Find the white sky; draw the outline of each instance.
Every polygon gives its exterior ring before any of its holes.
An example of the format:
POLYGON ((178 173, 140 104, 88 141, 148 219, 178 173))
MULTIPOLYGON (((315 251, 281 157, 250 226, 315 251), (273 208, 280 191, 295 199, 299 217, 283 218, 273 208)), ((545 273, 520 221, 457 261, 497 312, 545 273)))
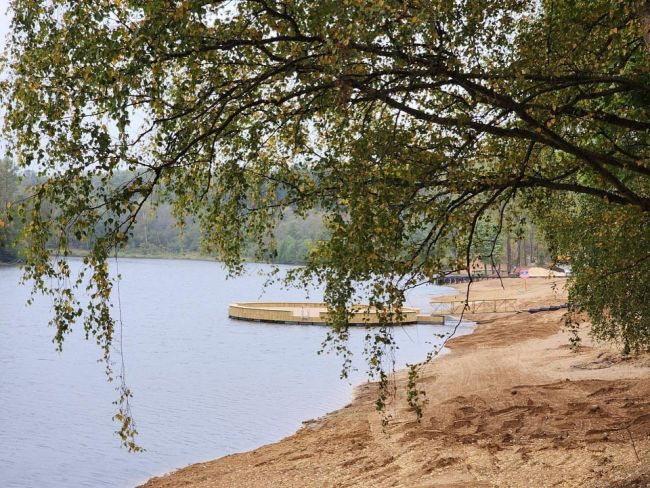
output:
MULTIPOLYGON (((0 51, 4 50, 4 49, 9 28, 9 18, 7 10, 9 4, 9 0, 0 0, 0 51)), ((6 150, 5 147, 5 142, 0 134, 0 157, 4 156, 6 150)), ((0 127, 2 124, 2 112, 0 109, 0 127)))
POLYGON ((9 18, 7 14, 8 4, 9 6, 9 0, 0 0, 0 41, 2 46, 4 47, 5 37, 8 31, 9 27, 9 18))

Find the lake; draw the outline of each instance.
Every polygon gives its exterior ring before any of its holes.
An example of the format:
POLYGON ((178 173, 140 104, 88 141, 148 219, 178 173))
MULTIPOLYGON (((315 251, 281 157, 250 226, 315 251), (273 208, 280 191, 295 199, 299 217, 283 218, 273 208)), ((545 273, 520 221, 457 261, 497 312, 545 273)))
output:
MULTIPOLYGON (((55 330, 46 326, 52 311, 49 299, 39 297, 32 306, 25 306, 30 287, 17 284, 21 273, 17 267, 0 267, 0 472, 1 488, 49 487, 132 487, 152 477, 193 463, 251 449, 294 433, 303 421, 342 407, 351 400, 352 384, 339 378, 341 360, 333 355, 316 355, 327 329, 317 326, 248 323, 227 318, 227 304, 236 301, 305 299, 305 290, 275 288, 263 290, 265 265, 249 265, 245 276, 228 280, 220 264, 206 261, 120 259, 119 264, 127 384, 134 390, 133 411, 145 453, 132 454, 121 448, 112 419, 117 392, 105 378, 99 348, 76 329, 65 341, 63 353, 57 353, 51 340, 55 330)), ((441 340, 433 335, 451 331, 451 327, 415 325, 396 328, 398 366, 420 360, 441 340)), ((450 293, 446 287, 417 288, 409 297, 409 304, 426 310, 431 295, 450 293)), ((354 329, 351 340, 360 368, 349 380, 354 384, 365 380, 360 350, 365 329, 354 329)), ((308 299, 320 300, 321 292, 312 290, 308 299)), ((469 324, 460 328, 459 334, 471 331, 469 324)), ((79 260, 71 259, 72 267, 79 266, 79 260)))

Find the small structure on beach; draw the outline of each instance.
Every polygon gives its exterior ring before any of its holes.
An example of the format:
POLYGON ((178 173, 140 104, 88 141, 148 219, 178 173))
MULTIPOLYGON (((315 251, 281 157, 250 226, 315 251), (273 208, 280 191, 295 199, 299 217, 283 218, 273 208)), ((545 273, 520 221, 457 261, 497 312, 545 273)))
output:
MULTIPOLYGON (((325 303, 313 302, 240 302, 229 305, 228 313, 230 318, 241 320, 261 322, 297 324, 326 325, 328 318, 328 310, 325 303)), ((351 325, 371 325, 380 323, 380 313, 375 307, 358 303, 351 308, 349 321, 351 325)), ((414 324, 418 322, 440 324, 444 324, 444 315, 420 315, 420 309, 402 306, 401 312, 402 316, 401 325, 414 324)))

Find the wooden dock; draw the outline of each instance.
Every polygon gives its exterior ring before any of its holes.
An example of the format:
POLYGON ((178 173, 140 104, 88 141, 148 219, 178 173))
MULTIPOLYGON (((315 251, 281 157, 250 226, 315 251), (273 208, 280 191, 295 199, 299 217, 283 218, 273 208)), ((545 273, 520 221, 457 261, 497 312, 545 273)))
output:
MULTIPOLYGON (((328 321, 328 310, 326 304, 315 302, 243 302, 230 304, 228 310, 229 317, 233 319, 258 322, 294 324, 321 325, 326 325, 328 321)), ((359 304, 353 306, 350 312, 349 321, 351 325, 375 325, 381 323, 381 316, 375 308, 368 305, 359 304)), ((418 323, 435 324, 444 324, 444 315, 422 315, 418 308, 404 307, 401 309, 402 319, 399 325, 406 325, 418 323)))
POLYGON ((445 315, 417 315, 417 323, 426 324, 441 325, 445 325, 445 315))

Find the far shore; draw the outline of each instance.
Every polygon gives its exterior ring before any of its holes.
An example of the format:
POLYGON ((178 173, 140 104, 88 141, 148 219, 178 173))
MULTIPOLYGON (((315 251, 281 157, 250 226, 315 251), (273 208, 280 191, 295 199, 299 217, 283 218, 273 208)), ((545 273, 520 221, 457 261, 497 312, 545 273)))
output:
MULTIPOLYGON (((154 259, 183 260, 204 261, 217 262, 215 258, 199 253, 176 253, 160 252, 144 253, 136 251, 127 250, 118 251, 117 258, 142 259, 154 259)), ((75 257, 82 258, 88 255, 90 251, 83 249, 71 249, 70 252, 69 257, 75 257)))
MULTIPOLYGON (((126 259, 140 259, 163 260, 180 260, 199 261, 215 263, 222 263, 214 257, 199 253, 185 253, 181 254, 160 252, 161 253, 148 253, 132 252, 128 250, 119 252, 116 257, 126 259)), ((82 258, 89 255, 89 251, 82 249, 71 249, 67 257, 74 258, 82 258)), ((289 266, 304 266, 304 263, 265 263, 249 260, 251 261, 244 261, 248 264, 259 264, 289 266)), ((6 262, 0 261, 0 266, 14 266, 21 265, 22 261, 6 262)))
MULTIPOLYGON (((466 318, 480 320, 474 333, 452 339, 448 344, 452 352, 427 364, 421 382, 429 400, 420 423, 408 408, 404 397, 406 373, 397 374, 398 399, 390 406, 393 419, 385 430, 374 407, 376 388, 372 383, 357 387, 353 403, 324 417, 304 422, 304 427, 290 437, 252 451, 197 464, 148 481, 143 488, 311 487, 402 487, 406 488, 515 487, 566 487, 619 488, 647 486, 650 479, 650 375, 650 354, 624 358, 616 346, 593 343, 584 331, 582 345, 576 353, 569 348, 569 335, 562 330, 562 309, 531 314, 526 312, 494 314, 466 318)), ((502 280, 487 280, 472 284, 471 298, 517 298, 522 308, 564 304, 563 279, 530 279, 525 290, 522 280, 512 278, 502 280)), ((465 292, 465 285, 455 285, 459 292, 465 292)))
MULTIPOLYGON (((165 260, 183 260, 208 262, 221 264, 221 262, 215 257, 199 253, 186 253, 180 254, 160 252, 161 253, 146 253, 148 254, 128 251, 123 251, 117 253, 117 258, 140 259, 165 260)), ((249 260, 245 260, 245 264, 258 265, 256 264, 288 266, 304 266, 305 263, 272 263, 249 260)), ((88 253, 83 250, 73 250, 70 255, 70 257, 85 257, 88 253)))

